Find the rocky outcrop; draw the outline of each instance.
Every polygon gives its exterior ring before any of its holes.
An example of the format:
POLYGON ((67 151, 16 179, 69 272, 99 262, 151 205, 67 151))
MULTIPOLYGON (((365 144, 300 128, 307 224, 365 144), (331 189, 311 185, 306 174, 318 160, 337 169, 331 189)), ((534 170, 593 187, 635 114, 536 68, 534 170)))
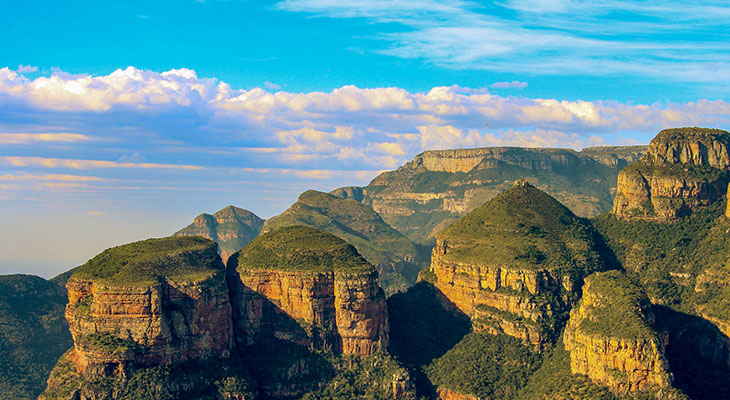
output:
POLYGON ((666 338, 662 339, 653 330, 654 318, 648 298, 640 287, 618 270, 595 274, 587 278, 583 290, 583 295, 577 307, 572 310, 563 338, 566 350, 570 352, 570 364, 573 373, 586 375, 593 381, 608 386, 611 391, 618 395, 626 395, 633 392, 652 390, 670 387, 673 379, 664 354, 666 338))
POLYGON ((721 130, 694 128, 662 130, 652 141, 646 154, 638 161, 622 170, 618 177, 617 193, 614 201, 613 212, 617 217, 625 219, 646 219, 668 222, 690 214, 697 209, 708 205, 724 196, 730 179, 728 172, 730 161, 728 150, 730 143, 730 134, 721 130))
POLYGON ((134 243, 107 250, 78 269, 67 283, 69 302, 66 308, 66 316, 74 342, 74 350, 69 356, 78 371, 83 375, 92 378, 127 374, 132 368, 212 357, 228 357, 232 344, 231 312, 224 267, 218 255, 216 244, 204 238, 166 238, 134 243))
POLYGON ((369 355, 385 348, 388 342, 387 315, 383 291, 378 284, 378 275, 374 268, 359 255, 354 248, 335 236, 305 226, 293 226, 278 229, 263 235, 246 246, 228 262, 234 294, 236 330, 242 345, 253 345, 263 337, 270 336, 306 345, 316 349, 328 349, 345 354, 369 355))
MULTIPOLYGON (((340 197, 331 194, 310 190, 301 194, 296 202, 284 212, 267 220, 263 229, 264 233, 286 226, 298 225, 309 226, 332 234, 352 244, 365 259, 376 267, 381 277, 381 285, 388 295, 404 290, 416 282, 418 271, 428 265, 419 247, 384 222, 380 215, 367 206, 352 199, 340 197)), ((342 196, 349 196, 357 191, 343 189, 339 191, 342 196)))
POLYGON ((583 216, 594 216, 608 211, 611 207, 615 191, 616 177, 621 168, 637 160, 646 150, 646 146, 629 146, 625 147, 599 147, 587 148, 580 152, 567 149, 531 149, 511 147, 493 147, 470 149, 428 151, 418 155, 411 161, 394 171, 385 172, 377 177, 367 186, 358 190, 351 187, 334 190, 333 194, 365 203, 382 216, 387 223, 397 229, 414 242, 432 245, 436 233, 458 218, 478 207, 509 187, 513 180, 524 178, 551 194, 577 214, 583 216))
POLYGON ((256 237, 260 233, 265 221, 250 211, 232 206, 228 206, 212 215, 204 213, 197 216, 191 224, 177 232, 172 236, 201 236, 215 241, 219 246, 221 257, 225 263, 229 257, 256 237))
POLYGON ((478 400, 478 398, 472 395, 464 394, 449 390, 450 389, 439 388, 437 391, 438 399, 443 400, 478 400))
POLYGON ((566 313, 583 277, 594 271, 606 268, 594 240, 595 235, 587 222, 577 217, 554 199, 524 181, 518 181, 515 186, 461 219, 437 235, 437 244, 433 251, 431 269, 435 277, 435 285, 454 306, 470 317, 475 330, 484 330, 494 334, 503 333, 521 339, 539 349, 550 343, 561 328, 558 323, 560 315, 566 313))

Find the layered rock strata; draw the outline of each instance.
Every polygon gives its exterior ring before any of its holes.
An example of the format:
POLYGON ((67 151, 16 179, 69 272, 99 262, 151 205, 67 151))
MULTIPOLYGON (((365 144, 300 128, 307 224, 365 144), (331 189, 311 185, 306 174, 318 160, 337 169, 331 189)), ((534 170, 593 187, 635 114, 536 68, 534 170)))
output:
POLYGON ((228 357, 232 344, 231 308, 229 301, 224 267, 217 253, 216 243, 198 237, 154 239, 122 246, 105 251, 77 270, 67 283, 69 302, 66 308, 66 316, 74 342, 74 349, 70 356, 77 370, 85 376, 96 377, 123 375, 131 368, 210 357, 228 357))
POLYGON ((234 294, 234 317, 239 339, 243 345, 252 345, 268 335, 310 346, 316 349, 328 349, 345 354, 369 355, 385 348, 388 342, 387 315, 384 294, 378 283, 378 272, 359 255, 355 249, 339 238, 319 230, 302 226, 290 226, 269 232, 256 239, 231 258, 228 265, 234 294))
POLYGON ((433 251, 431 269, 435 277, 435 285, 455 307, 471 318, 474 329, 496 333, 506 333, 540 349, 552 341, 559 330, 559 316, 566 313, 584 276, 604 268, 605 264, 598 250, 594 232, 587 222, 577 217, 553 198, 524 181, 518 181, 514 186, 458 221, 437 235, 437 244, 433 251))
POLYGON ((177 232, 172 236, 201 236, 215 241, 219 246, 221 257, 225 263, 229 257, 256 237, 260 233, 265 221, 250 211, 232 206, 228 206, 212 215, 205 213, 198 215, 191 224, 177 232))
POLYGON ((646 150, 646 146, 629 146, 625 147, 592 147, 579 152, 567 149, 530 149, 511 147, 492 147, 469 149, 427 151, 418 155, 411 161, 396 170, 383 173, 363 188, 348 187, 335 190, 333 194, 365 203, 382 216, 387 223, 397 229, 414 242, 432 245, 436 233, 461 216, 473 210, 509 187, 515 179, 525 178, 558 199, 575 213, 582 216, 594 216, 610 210, 615 192, 617 173, 625 166, 637 160, 646 150))
POLYGON ((649 301, 642 289, 619 271, 611 271, 592 275, 585 280, 582 297, 577 307, 573 309, 563 337, 566 350, 570 352, 571 372, 586 375, 593 381, 608 386, 611 391, 618 395, 625 395, 634 392, 670 387, 673 379, 664 352, 666 343, 653 330, 654 318, 649 301))
POLYGON ((617 194, 614 201, 613 212, 617 217, 625 219, 648 219, 658 221, 671 221, 690 214, 694 211, 710 204, 725 195, 730 176, 728 169, 730 162, 728 151, 730 144, 730 133, 715 129, 693 128, 664 129, 651 141, 648 151, 639 161, 623 169, 618 176, 617 194))

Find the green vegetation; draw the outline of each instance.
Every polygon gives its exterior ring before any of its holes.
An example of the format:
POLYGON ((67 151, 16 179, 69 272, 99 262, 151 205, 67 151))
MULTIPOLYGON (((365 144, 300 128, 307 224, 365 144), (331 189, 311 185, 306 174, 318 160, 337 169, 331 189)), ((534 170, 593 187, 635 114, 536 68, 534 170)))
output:
POLYGON ((720 169, 709 166, 686 164, 672 164, 666 163, 658 164, 648 163, 645 161, 638 161, 623 169, 621 173, 633 175, 668 177, 676 179, 705 182, 716 182, 720 180, 727 181, 728 172, 720 169))
POLYGON ((74 392, 82 394, 81 398, 112 398, 130 400, 147 400, 151 399, 170 400, 181 399, 206 400, 253 398, 256 389, 247 374, 245 365, 234 359, 228 360, 219 359, 203 361, 194 361, 142 368, 130 371, 126 377, 121 376, 92 379, 85 379, 77 373, 67 353, 59 361, 50 378, 53 384, 39 399, 44 400, 65 400, 73 397, 74 392))
POLYGON ((606 268, 597 234, 587 221, 574 215, 571 211, 547 194, 527 183, 515 185, 451 225, 436 236, 446 241, 449 251, 445 257, 447 261, 466 262, 479 265, 507 265, 511 267, 524 268, 557 269, 565 272, 578 270, 586 274, 606 268))
POLYGON ((73 276, 78 278, 98 280, 110 284, 145 286, 153 285, 163 278, 178 280, 202 280, 223 269, 217 253, 217 246, 213 241, 200 237, 169 237, 158 239, 150 239, 123 245, 106 250, 76 269, 73 276))
POLYGON ((373 400, 388 400, 393 398, 391 384, 394 377, 402 377, 406 383, 408 379, 408 373, 399 363, 385 352, 365 357, 353 356, 330 357, 330 362, 333 368, 333 376, 321 384, 322 387, 302 395, 301 400, 348 400, 352 399, 373 400))
POLYGON ((403 290, 415 283, 418 271, 427 265, 428 255, 404 236, 384 222, 380 216, 368 206, 351 199, 346 199, 326 193, 310 190, 300 195, 299 200, 283 213, 266 221, 264 228, 264 233, 286 226, 300 225, 312 227, 332 234, 352 244, 364 258, 378 269, 381 274, 381 284, 388 295, 403 290))
POLYGON ((36 275, 0 275, 0 398, 24 400, 36 398, 44 388, 49 373, 60 356, 73 344, 64 315, 64 308, 67 301, 65 289, 36 275))
POLYGON ((539 365, 539 357, 517 339, 504 335, 496 335, 472 333, 467 335, 449 351, 426 368, 426 372, 432 383, 439 388, 445 388, 460 393, 473 395, 483 399, 513 399, 518 390, 526 384, 529 378, 539 365))
POLYGON ((373 267, 359 254, 355 248, 343 240, 333 235, 314 228, 303 226, 288 226, 261 235, 246 246, 237 253, 237 270, 243 274, 247 270, 269 269, 278 270, 324 272, 331 271, 354 272, 366 272, 373 271, 373 267))
POLYGON ((131 339, 125 339, 106 333, 95 333, 77 338, 79 344, 104 354, 129 359, 133 357, 137 354, 143 351, 143 347, 131 339))
POLYGON ((656 335, 649 323, 646 313, 650 312, 650 303, 642 287, 622 272, 616 270, 596 273, 586 278, 584 289, 584 296, 590 295, 595 301, 591 301, 591 305, 586 305, 584 299, 581 306, 585 308, 588 317, 581 321, 579 329, 585 333, 607 337, 626 339, 638 339, 657 340, 656 335), (590 289, 585 289, 589 285, 590 289))
POLYGON ((515 399, 520 400, 550 400, 554 399, 617 400, 615 396, 604 386, 593 383, 587 376, 572 374, 570 367, 570 354, 565 350, 561 339, 551 350, 544 354, 542 363, 521 389, 515 399))
POLYGON ((697 278, 706 271, 713 271, 717 273, 728 270, 726 264, 730 256, 730 244, 726 239, 726 230, 730 228, 730 224, 724 215, 725 200, 719 200, 708 207, 670 224, 639 220, 620 220, 609 214, 603 215, 593 220, 593 224, 606 240, 615 253, 621 265, 644 286, 649 297, 654 302, 671 306, 684 311, 691 311, 694 307, 694 303, 703 297, 702 293, 697 297, 694 292, 694 285, 697 278))

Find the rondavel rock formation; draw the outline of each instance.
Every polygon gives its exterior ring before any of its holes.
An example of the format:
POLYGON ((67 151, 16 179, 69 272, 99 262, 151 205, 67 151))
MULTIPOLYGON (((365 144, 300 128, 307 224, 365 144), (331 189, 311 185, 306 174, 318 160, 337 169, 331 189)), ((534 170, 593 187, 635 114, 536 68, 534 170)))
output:
MULTIPOLYGON (((124 398, 127 379, 141 379, 135 373, 150 367, 208 360, 225 360, 234 355, 237 346, 256 345, 263 334, 336 354, 373 355, 388 346, 388 329, 384 294, 378 283, 377 271, 359 255, 355 249, 339 238, 312 228, 298 226, 279 229, 262 236, 231 257, 232 270, 226 272, 214 242, 202 237, 173 237, 136 242, 106 250, 76 270, 67 283, 69 298, 66 314, 75 346, 60 359, 49 380, 43 399, 103 399, 124 398), (118 383, 99 386, 103 379, 113 379, 118 383)), ((160 395, 176 397, 195 389, 193 383, 181 383, 168 377, 155 384, 160 395)), ((251 398, 234 391, 227 393, 225 398, 251 398)), ((304 389, 292 386, 289 390, 294 397, 304 389)))
POLYGON ((611 391, 618 395, 626 395, 632 392, 655 390, 670 387, 673 379, 665 354, 666 338, 661 338, 654 330, 654 317, 649 300, 641 287, 619 271, 609 271, 594 274, 586 278, 581 299, 577 306, 570 312, 570 318, 563 337, 565 347, 570 353, 571 369, 573 373, 586 375, 593 381, 608 386, 611 391))
POLYGON ((238 338, 248 345, 255 343, 260 336, 270 336, 307 345, 317 349, 326 349, 345 354, 371 355, 388 346, 387 314, 384 294, 378 283, 378 275, 373 266, 363 259, 351 245, 333 235, 306 226, 289 226, 263 234, 233 256, 229 262, 229 269, 233 275, 231 286, 234 293, 234 317, 238 331, 246 333, 238 338))
POLYGON ((309 190, 301 194, 296 202, 281 214, 268 219, 263 228, 263 233, 286 226, 297 225, 309 226, 332 234, 352 244, 365 259, 376 267, 379 273, 381 285, 388 295, 404 290, 416 282, 418 272, 427 265, 428 256, 407 238, 384 222, 378 214, 366 205, 356 201, 313 190, 309 190))
MULTIPOLYGON (((233 340, 232 322, 225 270, 213 241, 200 237, 178 237, 141 241, 106 250, 79 268, 67 282, 69 302, 66 308, 66 316, 74 343, 73 348, 61 360, 69 362, 85 380, 126 375, 135 368, 212 357, 227 357, 232 350, 233 340)), ((55 390, 64 385, 64 375, 52 373, 46 394, 51 399, 55 390)), ((89 395, 72 390, 72 396, 89 397, 89 395)))
POLYGON ((174 234, 173 236, 201 236, 215 241, 219 246, 221 257, 225 263, 229 257, 256 237, 260 233, 265 221, 250 211, 232 206, 228 206, 212 215, 204 213, 197 216, 192 223, 174 234))
POLYGON ((578 295, 583 278, 591 273, 606 268, 595 233, 587 221, 576 216, 555 199, 524 181, 517 181, 514 186, 465 216, 437 235, 437 244, 433 251, 431 269, 435 277, 435 285, 454 306, 471 318, 474 329, 514 336, 539 349, 552 342, 561 328, 559 321, 568 311, 578 295))
POLYGON ((716 129, 694 128, 678 128, 661 131, 651 142, 647 153, 638 161, 623 169, 618 176, 617 194, 614 201, 613 212, 617 217, 625 219, 646 219, 658 221, 671 221, 690 214, 699 208, 710 204, 724 196, 730 179, 730 156, 728 152, 730 145, 730 133, 716 129))

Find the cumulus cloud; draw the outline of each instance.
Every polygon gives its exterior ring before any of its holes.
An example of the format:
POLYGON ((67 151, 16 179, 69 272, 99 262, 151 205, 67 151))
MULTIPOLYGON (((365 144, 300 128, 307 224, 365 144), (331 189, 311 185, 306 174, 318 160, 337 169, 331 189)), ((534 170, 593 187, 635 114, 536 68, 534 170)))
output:
MULTIPOLYGON (((636 104, 607 101, 571 101, 559 99, 504 96, 490 93, 486 88, 467 88, 456 85, 436 87, 424 92, 411 92, 398 87, 362 88, 350 85, 327 92, 270 92, 264 88, 236 89, 214 78, 199 78, 194 70, 178 69, 162 72, 148 71, 130 67, 105 75, 72 75, 59 71, 30 80, 7 68, 0 69, 0 106, 11 114, 23 115, 22 124, 29 127, 50 126, 50 133, 0 133, 0 143, 23 145, 65 143, 75 144, 60 155, 51 150, 31 157, 28 152, 0 156, 0 165, 17 168, 120 169, 192 170, 210 168, 281 168, 306 171, 339 170, 366 171, 396 167, 425 149, 469 147, 501 144, 579 148, 594 143, 625 143, 631 137, 647 140, 662 128, 681 126, 712 126, 727 128, 730 124, 730 103, 722 100, 679 103, 636 104), (484 127, 488 122, 489 132, 485 138, 484 127)), ((497 82, 493 87, 524 87, 525 81, 497 82)), ((9 132, 10 121, 0 114, 0 129, 9 132)), ((325 175, 311 172, 305 176, 325 175)))

